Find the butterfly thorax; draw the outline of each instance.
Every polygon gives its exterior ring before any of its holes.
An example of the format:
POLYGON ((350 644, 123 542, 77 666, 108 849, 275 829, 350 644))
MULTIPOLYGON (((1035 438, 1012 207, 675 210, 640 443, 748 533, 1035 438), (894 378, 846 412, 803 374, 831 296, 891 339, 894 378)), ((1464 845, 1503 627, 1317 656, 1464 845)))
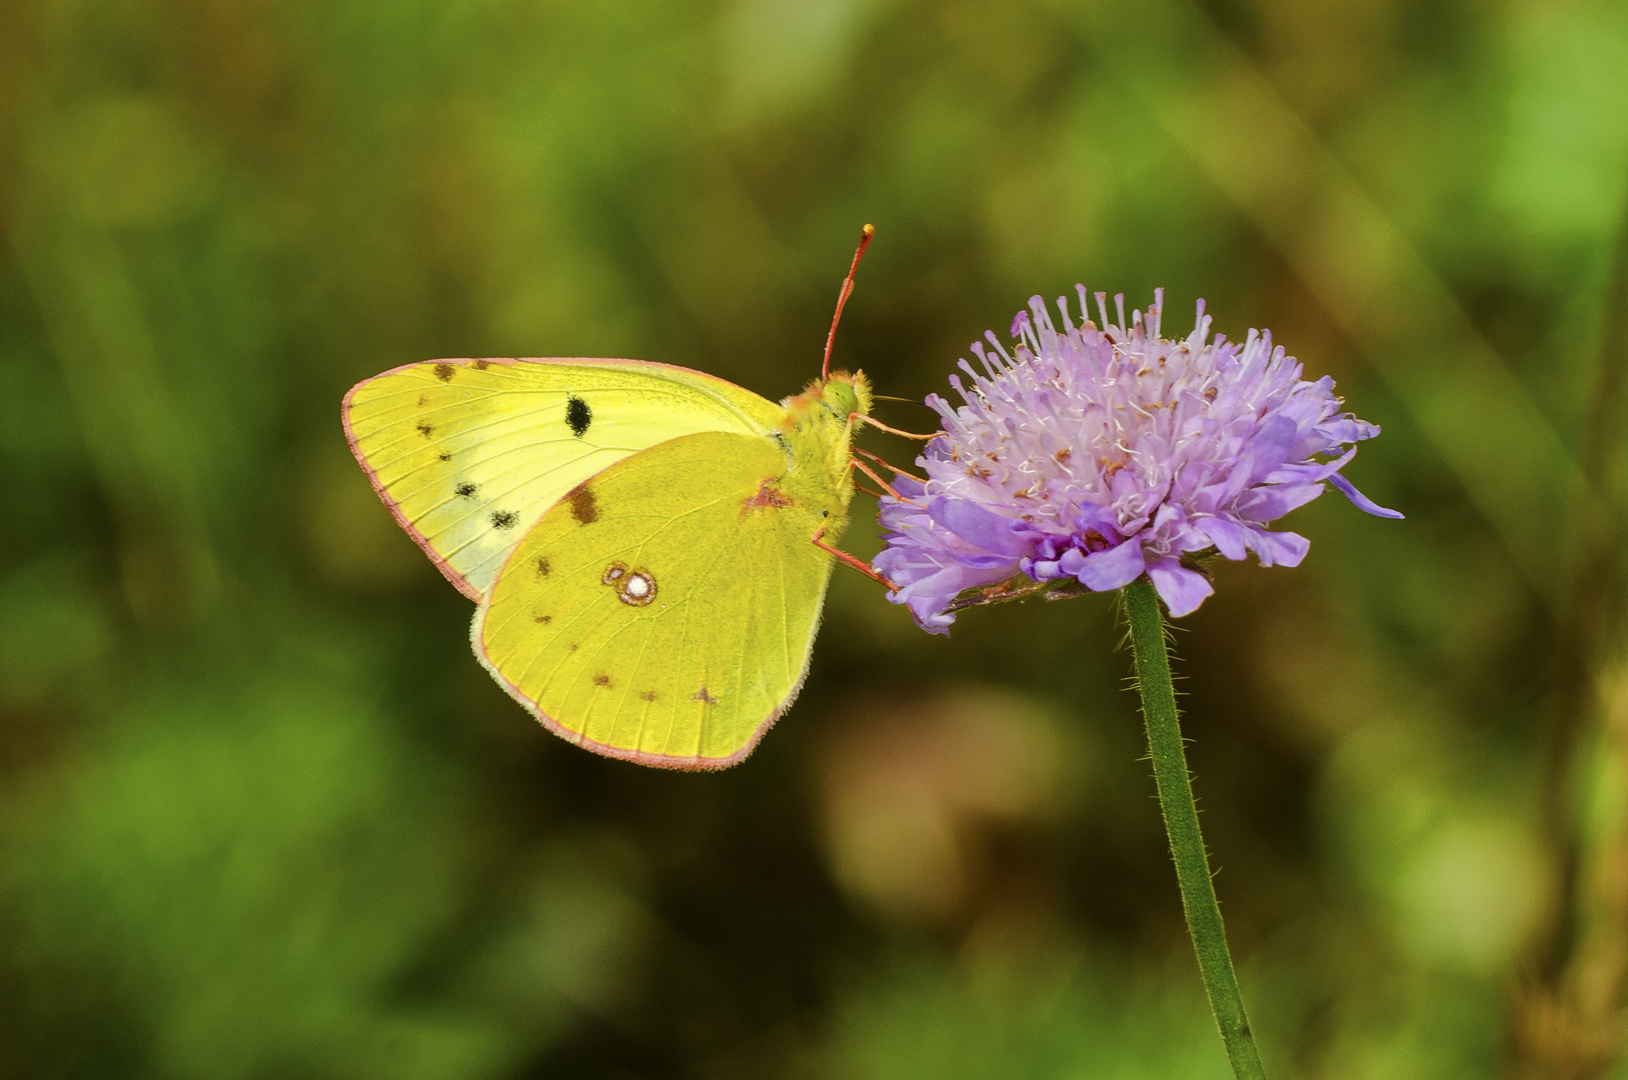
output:
POLYGON ((803 393, 788 398, 782 403, 787 411, 783 433, 792 463, 784 482, 788 493, 807 506, 829 512, 825 535, 834 537, 845 523, 845 512, 854 490, 850 471, 852 414, 868 415, 871 404, 871 389, 863 373, 837 372, 827 379, 813 381, 803 393))

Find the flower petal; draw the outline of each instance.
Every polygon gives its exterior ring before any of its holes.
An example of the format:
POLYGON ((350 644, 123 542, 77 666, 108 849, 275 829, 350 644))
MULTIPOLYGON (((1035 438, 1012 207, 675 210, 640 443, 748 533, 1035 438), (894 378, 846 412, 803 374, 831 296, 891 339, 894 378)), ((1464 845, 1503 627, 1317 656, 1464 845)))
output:
POLYGON ((1247 554, 1245 538, 1246 529, 1232 519, 1212 515, 1202 518, 1195 523, 1194 527, 1203 535, 1210 540, 1221 554, 1229 560, 1238 561, 1243 560, 1247 554))
POLYGON ((1293 532, 1273 532, 1262 529, 1248 531, 1247 544, 1255 551, 1261 566, 1280 565, 1290 567, 1297 566, 1308 552, 1310 544, 1309 540, 1293 532))
POLYGON ((1094 591, 1110 591, 1120 588, 1134 580, 1142 574, 1146 566, 1140 538, 1133 538, 1123 542, 1116 547, 1088 555, 1074 576, 1083 584, 1094 591))
MULTIPOLYGON (((918 500, 925 494, 925 485, 906 474, 895 473, 893 481, 893 489, 907 499, 918 500)), ((899 500, 887 499, 888 502, 895 502, 899 500)))
POLYGON ((1014 534, 1014 519, 996 514, 975 503, 941 496, 930 501, 928 512, 934 521, 963 539, 987 551, 1014 557, 1019 557, 1032 554, 1033 547, 1014 534))
POLYGON ((1250 448, 1249 482, 1254 483, 1261 481, 1285 462, 1297 435, 1297 425, 1287 417, 1279 413, 1268 417, 1251 441, 1250 448))
POLYGON ((1118 521, 1109 509, 1089 501, 1081 506, 1075 520, 1075 526, 1081 537, 1095 532, 1111 543, 1117 543, 1123 538, 1118 521))
POLYGON ((1204 575, 1182 566, 1177 559, 1169 558, 1149 567, 1147 572, 1160 596, 1164 601, 1172 617, 1182 617, 1197 609, 1206 598, 1213 593, 1213 587, 1204 575))
POLYGON ((1404 515, 1400 512, 1379 506, 1367 498, 1342 476, 1335 474, 1328 477, 1329 481, 1359 509, 1374 516, 1393 519, 1403 519, 1404 515))
POLYGON ((1355 456, 1357 448, 1353 447, 1340 457, 1332 461, 1322 463, 1298 464, 1285 465, 1263 479, 1265 483, 1272 484, 1291 482, 1320 481, 1337 472, 1355 456))
POLYGON ((1245 493, 1234 504, 1234 514, 1244 522, 1263 523, 1272 521, 1319 497, 1325 491, 1320 483, 1294 483, 1257 488, 1245 493))

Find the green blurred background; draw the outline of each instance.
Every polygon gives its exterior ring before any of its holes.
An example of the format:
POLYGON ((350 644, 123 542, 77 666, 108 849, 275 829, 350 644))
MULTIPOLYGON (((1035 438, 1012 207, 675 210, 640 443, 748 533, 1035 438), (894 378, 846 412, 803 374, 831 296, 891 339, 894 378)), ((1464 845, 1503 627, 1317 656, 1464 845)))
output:
MULTIPOLYGON (((345 449, 338 402, 354 381, 419 358, 495 355, 623 355, 702 368, 778 399, 815 375, 835 293, 862 222, 879 227, 838 340, 837 359, 903 399, 943 389, 955 359, 1039 292, 1168 290, 1167 327, 1182 333, 1200 295, 1231 338, 1262 325, 1385 431, 1346 472, 1407 522, 1373 520, 1331 494, 1288 520, 1314 544, 1298 570, 1222 565, 1216 595, 1178 631, 1190 747, 1221 896, 1262 1050, 1274 1077, 1616 1076, 1628 915, 1628 699, 1616 610, 1628 115, 1628 5, 1610 0, 1165 0, 1083 3, 887 0, 569 3, 504 0, 11 0, 0 13, 0 1072, 10 1077, 292 1078, 1225 1077, 1187 941, 1110 597, 969 611, 948 640, 927 637, 858 574, 839 575, 803 698, 744 765, 721 775, 669 774, 596 758, 544 733, 479 669, 466 642, 471 609, 395 526, 345 449)), ((873 504, 861 497, 846 546, 874 554, 873 504)), ((883 419, 920 430, 932 419, 918 404, 882 403, 883 419)), ((872 432, 861 443, 903 464, 911 448, 872 432)))

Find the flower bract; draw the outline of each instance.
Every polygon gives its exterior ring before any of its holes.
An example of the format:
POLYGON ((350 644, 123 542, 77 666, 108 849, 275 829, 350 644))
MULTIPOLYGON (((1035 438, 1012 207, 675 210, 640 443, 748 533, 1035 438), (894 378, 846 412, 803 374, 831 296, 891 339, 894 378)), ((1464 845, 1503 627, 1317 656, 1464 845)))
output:
POLYGON ((1303 380, 1302 366, 1265 332, 1251 330, 1241 345, 1210 334, 1211 319, 1199 300, 1195 328, 1184 340, 1161 338, 1162 289, 1146 315, 1137 310, 1126 324, 1123 297, 1115 297, 1116 321, 1109 321, 1106 294, 1095 294, 1099 323, 1092 320, 1084 286, 1078 288, 1081 323, 1075 326, 1064 298, 1058 299, 1059 325, 1038 296, 1013 321, 1010 353, 992 333, 971 347, 980 367, 963 360, 951 381, 962 403, 928 396, 944 428, 917 461, 927 479, 900 476, 879 507, 887 547, 872 564, 898 587, 889 599, 907 605, 922 628, 942 634, 953 621, 957 598, 1020 577, 1041 584, 1069 579, 1090 590, 1108 592, 1148 574, 1173 617, 1192 613, 1214 589, 1192 557, 1211 550, 1236 561, 1252 551, 1263 566, 1299 564, 1310 542, 1293 532, 1268 530, 1267 525, 1333 486, 1370 515, 1402 517, 1371 502, 1340 474, 1360 443, 1380 430, 1343 410, 1331 379, 1303 380))

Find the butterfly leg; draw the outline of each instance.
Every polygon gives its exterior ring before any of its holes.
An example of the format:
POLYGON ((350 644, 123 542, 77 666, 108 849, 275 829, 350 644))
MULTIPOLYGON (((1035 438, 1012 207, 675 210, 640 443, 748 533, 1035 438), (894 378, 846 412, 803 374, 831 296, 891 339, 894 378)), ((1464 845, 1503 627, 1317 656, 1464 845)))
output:
POLYGON ((942 431, 925 434, 912 433, 891 427, 866 414, 854 413, 849 416, 850 422, 865 423, 892 434, 919 441, 930 441, 943 435, 942 431))
POLYGON ((897 586, 857 557, 825 543, 822 539, 825 529, 823 525, 810 540, 815 546, 835 557, 841 562, 857 570, 886 587, 890 591, 897 591, 897 586))
MULTIPOLYGON (((858 468, 874 480, 892 496, 900 501, 916 505, 912 500, 899 494, 896 490, 862 462, 857 460, 852 460, 851 465, 858 468)), ((906 471, 891 465, 875 455, 858 448, 854 448, 854 453, 869 458, 899 475, 905 476, 924 485, 926 481, 906 471)))

